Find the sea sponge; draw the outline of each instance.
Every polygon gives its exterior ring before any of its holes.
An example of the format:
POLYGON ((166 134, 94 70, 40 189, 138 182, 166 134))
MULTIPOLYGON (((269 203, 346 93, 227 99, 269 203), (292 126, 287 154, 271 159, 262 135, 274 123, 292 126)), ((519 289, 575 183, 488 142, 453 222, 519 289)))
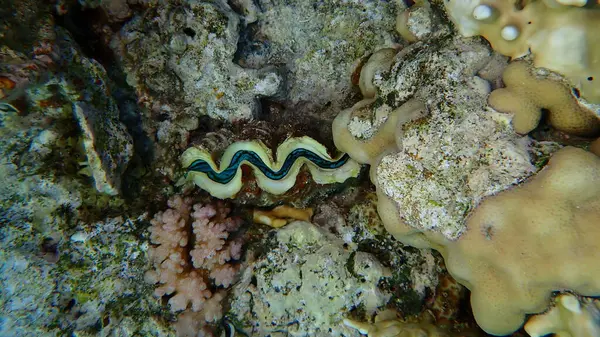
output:
POLYGON ((526 62, 512 62, 504 71, 503 78, 506 88, 497 89, 490 94, 488 102, 497 111, 514 113, 513 126, 517 133, 526 134, 533 130, 541 120, 543 109, 548 110, 548 122, 557 129, 573 135, 586 136, 593 136, 600 133, 600 120, 594 112, 578 104, 577 100, 572 94, 568 87, 559 82, 544 78, 538 78, 533 74, 526 62))
POLYGON ((444 246, 441 251, 449 271, 454 278, 471 290, 471 302, 476 321, 486 332, 497 335, 510 334, 523 324, 526 314, 543 312, 548 306, 550 295, 554 291, 569 289, 585 296, 600 296, 600 266, 597 259, 600 253, 600 158, 594 154, 578 148, 566 147, 555 153, 545 168, 527 183, 500 193, 483 201, 468 218, 466 232, 456 241, 437 242, 444 246))
POLYGON ((526 6, 520 9, 516 0, 448 0, 444 2, 449 16, 463 36, 481 35, 487 39, 495 50, 504 55, 516 58, 526 55, 530 50, 534 57, 534 65, 555 71, 567 77, 573 85, 580 89, 583 97, 594 103, 600 103, 600 34, 596 34, 600 26, 600 11, 596 8, 583 8, 572 6, 566 6, 554 1, 528 1, 526 6))

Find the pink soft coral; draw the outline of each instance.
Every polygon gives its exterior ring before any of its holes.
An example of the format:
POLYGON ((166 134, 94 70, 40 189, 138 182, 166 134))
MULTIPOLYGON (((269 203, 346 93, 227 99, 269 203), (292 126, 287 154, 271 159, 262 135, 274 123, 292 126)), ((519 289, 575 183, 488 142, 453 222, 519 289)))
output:
POLYGON ((160 284, 155 291, 156 296, 173 295, 168 302, 172 311, 181 311, 190 308, 192 312, 196 312, 208 322, 216 321, 222 317, 221 301, 225 295, 223 290, 214 292, 216 286, 230 287, 237 275, 237 267, 229 263, 240 258, 242 245, 240 241, 228 241, 230 233, 236 231, 242 223, 239 219, 228 217, 231 208, 222 203, 204 205, 200 204, 192 205, 192 199, 176 196, 168 201, 169 210, 157 213, 151 223, 150 238, 153 245, 149 250, 148 255, 154 269, 146 274, 146 281, 160 284), (189 237, 191 225, 193 237, 189 237), (208 280, 214 280, 214 287, 208 280))

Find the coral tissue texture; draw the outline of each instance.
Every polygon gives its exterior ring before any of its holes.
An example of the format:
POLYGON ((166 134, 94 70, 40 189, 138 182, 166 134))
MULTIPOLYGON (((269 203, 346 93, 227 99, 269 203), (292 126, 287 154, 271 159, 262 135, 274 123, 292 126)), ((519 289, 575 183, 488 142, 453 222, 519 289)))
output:
POLYGON ((471 290, 471 302, 476 320, 480 326, 488 332, 498 335, 510 334, 524 323, 525 314, 543 312, 548 305, 548 299, 553 291, 569 289, 586 296, 600 296, 600 266, 597 261, 600 251, 600 168, 600 157, 578 148, 567 147, 557 152, 542 171, 525 184, 500 193, 485 200, 468 219, 466 232, 456 241, 448 242, 443 252, 448 269, 455 278, 471 290))
POLYGON ((543 314, 532 317, 524 327, 525 331, 532 337, 540 337, 554 332, 558 336, 585 337, 600 336, 600 327, 597 322, 599 309, 600 311, 600 299, 585 298, 581 299, 574 295, 570 294, 561 294, 555 298, 555 306, 543 314))
POLYGON ((521 134, 528 133, 537 127, 542 118, 543 110, 547 110, 548 122, 557 129, 573 135, 586 136, 594 136, 600 134, 600 118, 591 110, 584 106, 580 105, 571 92, 570 88, 555 80, 547 78, 537 78, 532 69, 524 62, 512 62, 505 70, 503 74, 503 80, 506 88, 496 89, 489 95, 488 103, 498 111, 513 113, 514 117, 512 121, 515 131, 521 134))
POLYGON ((448 14, 462 35, 469 36, 481 35, 489 41, 493 48, 502 54, 515 58, 523 56, 531 51, 535 66, 546 68, 564 75, 573 85, 581 90, 583 97, 594 103, 600 103, 600 35, 595 33, 600 26, 600 11, 592 0, 589 7, 576 7, 570 2, 543 0, 528 2, 523 8, 519 8, 518 1, 512 0, 458 0, 456 1, 444 1, 448 14))

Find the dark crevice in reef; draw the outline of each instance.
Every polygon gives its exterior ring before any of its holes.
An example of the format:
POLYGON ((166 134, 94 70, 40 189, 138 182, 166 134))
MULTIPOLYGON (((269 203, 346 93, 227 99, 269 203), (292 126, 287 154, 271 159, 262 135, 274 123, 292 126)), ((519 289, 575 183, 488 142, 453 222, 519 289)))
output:
POLYGON ((65 15, 55 15, 55 20, 57 25, 62 27, 68 31, 79 46, 85 56, 93 58, 99 62, 104 66, 114 63, 114 58, 112 52, 104 43, 102 37, 96 33, 95 27, 101 27, 109 21, 101 9, 85 9, 76 1, 68 10, 65 15))
POLYGON ((154 144, 142 127, 144 111, 137 103, 138 98, 134 89, 127 84, 125 74, 118 64, 111 49, 108 45, 109 39, 105 36, 101 36, 102 27, 109 27, 111 36, 120 29, 124 23, 110 23, 103 9, 84 9, 79 3, 75 3, 68 9, 67 14, 61 16, 55 15, 56 24, 69 31, 69 32, 85 56, 96 60, 106 69, 112 96, 119 108, 119 118, 133 139, 134 153, 122 178, 122 187, 123 197, 128 200, 135 200, 142 192, 142 186, 149 181, 157 181, 151 177, 153 171, 151 167, 154 160, 154 144))
POLYGON ((241 29, 239 33, 239 37, 236 52, 235 51, 233 62, 241 67, 257 69, 261 68, 267 65, 266 62, 271 47, 269 41, 260 36, 260 26, 256 23, 251 23, 241 29), (248 57, 252 55, 252 60, 248 57))

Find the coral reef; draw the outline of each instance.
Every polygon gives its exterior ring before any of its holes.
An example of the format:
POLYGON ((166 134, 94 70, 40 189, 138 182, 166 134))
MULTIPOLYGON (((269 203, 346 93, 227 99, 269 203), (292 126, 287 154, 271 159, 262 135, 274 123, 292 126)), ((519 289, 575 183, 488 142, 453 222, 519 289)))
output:
MULTIPOLYGON (((488 333, 507 334, 516 330, 524 321, 526 313, 542 312, 547 306, 549 294, 553 291, 568 288, 586 295, 596 295, 599 289, 592 276, 583 275, 592 268, 591 257, 597 254, 593 219, 598 217, 592 182, 598 179, 596 157, 582 150, 565 149, 558 152, 547 168, 527 185, 489 197, 525 179, 536 170, 532 163, 536 156, 553 151, 527 139, 514 136, 507 126, 507 120, 485 109, 489 85, 475 74, 491 60, 485 47, 463 40, 444 39, 428 45, 413 44, 396 55, 391 69, 381 75, 382 80, 375 83, 376 95, 371 94, 352 108, 340 113, 333 124, 335 144, 360 162, 371 164, 371 179, 377 188, 378 211, 387 230, 402 242, 421 248, 432 247, 442 252, 451 275, 472 291, 471 301, 477 323, 488 333), (496 213, 486 214, 486 205, 508 193, 515 192, 533 185, 520 199, 514 199, 515 206, 539 198, 530 213, 508 212, 526 219, 506 218, 506 204, 498 205, 496 213), (580 198, 558 189, 576 184, 586 180, 590 185, 577 187, 588 190, 580 198), (561 258, 571 271, 550 272, 551 267, 544 265, 544 261, 554 263, 561 258), (565 238, 560 248, 545 249, 545 242, 565 238), (415 99, 423 102, 430 115, 423 120, 415 99), (542 215, 557 207, 557 203, 563 206, 550 221, 542 215), (351 119, 366 120, 367 128, 356 128, 351 119), (584 243, 569 238, 584 233, 590 239, 584 243), (564 195, 563 199, 546 199, 543 190, 555 196, 564 195), (555 239, 538 236, 542 228, 555 239), (567 219, 575 221, 574 228, 565 225, 567 219), (535 186, 554 186, 557 181, 559 185, 541 190, 535 186), (572 204, 581 205, 581 210, 566 206, 572 204), (531 224, 526 228, 519 227, 521 223, 531 224), (544 182, 533 183, 546 176, 544 182), (577 261, 575 266, 567 261, 577 261)), ((588 113, 589 119, 581 124, 594 124, 596 117, 588 113)))
MULTIPOLYGON (((28 58, 23 54, 5 48, 1 58, 0 75, 5 74, 14 84, 13 90, 4 93, 8 100, 24 100, 31 102, 26 107, 28 114, 36 114, 38 119, 49 119, 44 122, 51 125, 50 121, 60 121, 65 122, 70 119, 75 119, 81 130, 88 169, 94 180, 96 189, 100 192, 112 195, 119 194, 121 186, 121 177, 127 167, 133 151, 132 139, 119 119, 119 109, 111 96, 105 69, 96 61, 83 56, 81 51, 66 31, 57 28, 55 39, 48 48, 53 51, 51 56, 28 58)), ((56 141, 59 136, 46 138, 47 142, 56 141)), ((51 130, 56 135, 63 133, 58 130, 51 130)), ((46 144, 49 149, 55 144, 46 144)))
POLYGON ((542 312, 548 305, 548 298, 553 291, 569 289, 586 296, 600 295, 599 271, 594 257, 600 253, 597 220, 600 216, 600 205, 597 184, 600 180, 600 158, 581 149, 567 147, 554 154, 545 168, 527 183, 484 200, 469 217, 465 233, 456 241, 439 243, 444 246, 441 250, 450 274, 471 290, 471 302, 477 323, 488 332, 499 335, 508 334, 519 328, 523 322, 526 313, 542 312), (522 207, 526 201, 528 206, 522 207))
MULTIPOLYGON (((334 140, 337 146, 359 162, 371 164, 371 179, 376 185, 380 200, 389 200, 399 212, 403 222, 417 231, 430 230, 441 233, 448 238, 457 238, 464 230, 464 220, 469 211, 477 205, 482 198, 500 191, 520 181, 536 170, 531 162, 533 150, 531 140, 514 135, 505 118, 486 110, 486 99, 490 89, 488 83, 475 74, 489 62, 495 62, 485 46, 477 42, 446 38, 431 44, 415 43, 398 53, 391 69, 378 84, 378 98, 360 101, 353 107, 340 113, 333 122, 334 140), (364 116, 378 123, 367 122, 373 130, 365 134, 354 128, 354 119, 365 120, 364 116), (427 119, 423 119, 423 109, 429 113, 427 119)), ((387 229, 403 242, 420 247, 409 233, 400 233, 393 227, 387 229)), ((392 217, 388 223, 393 223, 396 218, 393 214, 379 211, 381 217, 392 217)))
POLYGON ((583 297, 600 295, 598 228, 599 143, 598 100, 598 1, 532 0, 373 1, 159 0, 0 0, 0 229, 0 335, 7 336, 325 336, 483 336, 487 333, 508 334, 522 326, 532 337, 551 332, 564 337, 597 336, 598 300, 583 297), (463 35, 481 35, 485 38, 457 37, 448 16, 463 35), (231 198, 227 205, 212 198, 231 198))
POLYGON ((598 60, 600 56, 600 35, 592 33, 599 27, 600 11, 596 8, 582 8, 549 0, 530 1, 520 9, 516 0, 458 0, 456 1, 444 1, 448 14, 463 36, 481 35, 489 41, 493 48, 504 55, 516 58, 532 53, 535 66, 546 68, 566 76, 574 86, 580 89, 583 97, 594 103, 600 103, 600 64, 598 60))
POLYGON ((391 277, 390 271, 379 263, 371 254, 350 251, 344 248, 344 242, 309 222, 295 221, 277 231, 275 245, 262 257, 255 261, 243 272, 240 282, 233 289, 232 313, 245 323, 244 327, 249 334, 264 335, 282 330, 293 336, 328 336, 339 333, 349 334, 350 330, 342 324, 343 314, 356 306, 361 306, 368 312, 373 312, 388 301, 391 295, 378 289, 380 278, 391 277))
MULTIPOLYGON (((141 281, 147 264, 144 239, 140 240, 137 221, 125 220, 121 218, 109 218, 101 222, 70 226, 57 211, 42 231, 25 220, 14 219, 0 227, 0 284, 2 291, 0 295, 0 334, 4 336, 54 336, 70 333, 85 336, 108 335, 131 336, 137 334, 148 336, 168 335, 168 330, 159 321, 151 317, 160 313, 159 304, 149 299, 151 288, 141 281)), ((44 211, 32 203, 31 209, 39 212, 44 211)), ((32 191, 32 201, 39 200, 32 191)))
POLYGON ((115 35, 111 44, 117 58, 127 74, 127 82, 135 88, 141 101, 158 117, 147 128, 153 128, 158 141, 180 147, 185 146, 189 131, 199 128, 198 117, 202 115, 232 121, 252 119, 258 112, 258 96, 270 96, 276 94, 283 79, 275 72, 269 69, 259 70, 243 68, 232 62, 238 41, 239 18, 224 1, 209 2, 185 1, 164 4, 149 9, 144 15, 136 15, 115 35))
POLYGON ((513 62, 504 70, 503 79, 506 88, 496 89, 489 95, 488 102, 497 111, 514 113, 514 117, 512 121, 515 131, 521 134, 527 134, 536 127, 542 118, 542 111, 546 109, 548 116, 548 122, 557 129, 573 135, 586 136, 597 136, 600 132, 600 120, 593 111, 579 104, 568 87, 554 80, 548 78, 544 79, 536 77, 526 62, 513 62))
POLYGON ((326 1, 315 4, 301 0, 282 2, 259 0, 252 6, 240 6, 247 25, 246 32, 248 40, 240 45, 238 61, 242 66, 259 69, 272 64, 280 64, 287 75, 284 90, 280 99, 288 109, 303 114, 326 114, 330 116, 346 106, 348 98, 353 95, 352 82, 349 81, 349 76, 359 64, 362 58, 381 48, 394 48, 401 42, 394 30, 395 14, 405 9, 403 2, 384 2, 371 0, 355 2, 326 1))
MULTIPOLYGON (((600 210, 595 183, 600 177, 598 171, 600 158, 577 148, 565 148, 554 155, 545 169, 528 183, 485 200, 468 219, 466 232, 457 241, 449 241, 433 234, 425 233, 431 245, 443 253, 450 274, 471 290, 471 301, 478 324, 488 332, 500 335, 510 333, 523 324, 525 313, 542 312, 546 308, 549 295, 552 291, 568 288, 585 295, 597 295, 600 287, 597 283, 594 257, 598 252, 596 220, 600 210), (528 208, 522 208, 524 199, 534 203, 528 208), (547 246, 548 241, 557 243, 552 247, 547 246), (556 266, 564 266, 564 271, 556 266), (523 228, 522 223, 529 224, 523 228)), ((393 212, 394 206, 389 203, 379 207, 380 212, 393 212)), ((401 222, 396 220, 394 225, 400 227, 401 222)))
POLYGON ((179 336, 189 335, 186 331, 198 330, 202 320, 213 323, 222 317, 221 301, 224 296, 224 291, 218 287, 227 288, 233 283, 238 269, 230 261, 239 259, 241 252, 241 241, 227 240, 231 232, 236 231, 241 224, 239 219, 227 217, 230 210, 223 204, 198 204, 192 205, 192 199, 175 196, 168 201, 169 210, 155 214, 150 230, 150 240, 155 246, 149 248, 148 255, 154 269, 147 272, 145 277, 148 282, 159 284, 154 293, 159 297, 171 295, 168 301, 171 311, 176 312, 188 309, 192 311, 182 315, 196 317, 191 327, 178 324, 179 336), (193 236, 189 235, 189 226, 192 230, 193 236))
POLYGON ((210 153, 204 150, 194 147, 188 149, 182 155, 182 166, 187 168, 187 175, 189 179, 215 197, 223 199, 233 197, 242 187, 242 165, 247 165, 251 167, 259 187, 273 194, 281 194, 291 189, 296 182, 296 178, 304 165, 308 168, 314 181, 319 184, 340 183, 351 177, 356 177, 361 167, 345 154, 332 158, 327 152, 326 148, 314 140, 308 137, 286 139, 277 149, 274 161, 268 148, 262 143, 257 141, 239 142, 233 144, 226 149, 221 159, 219 168, 214 162, 210 153))
POLYGON ((536 315, 529 319, 524 328, 531 337, 540 337, 552 333, 558 337, 591 337, 600 335, 600 324, 597 317, 600 313, 600 301, 596 299, 585 298, 580 301, 577 297, 571 294, 561 294, 555 298, 555 306, 545 313, 541 315, 536 315))

